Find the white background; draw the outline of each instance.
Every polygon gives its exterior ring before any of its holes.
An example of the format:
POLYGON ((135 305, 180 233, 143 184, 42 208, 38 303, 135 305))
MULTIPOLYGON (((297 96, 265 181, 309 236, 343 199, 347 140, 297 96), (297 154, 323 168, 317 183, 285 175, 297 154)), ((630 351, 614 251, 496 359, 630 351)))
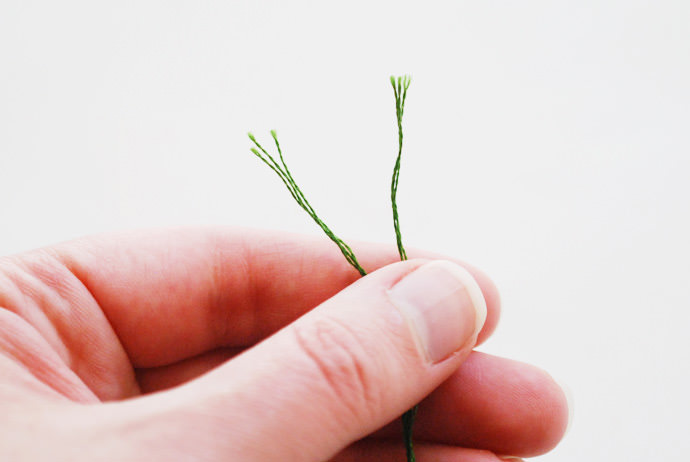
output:
POLYGON ((229 224, 320 234, 274 175, 249 153, 248 129, 269 145, 268 129, 277 128, 293 173, 322 217, 346 239, 394 242, 387 195, 397 139, 389 74, 412 73, 405 120, 406 141, 398 202, 406 244, 464 258, 491 274, 502 292, 504 315, 496 334, 481 350, 538 364, 569 384, 575 394, 575 422, 561 446, 538 461, 684 460, 690 452, 689 431, 690 226, 688 218, 690 191, 690 4, 685 1, 576 1, 310 2, 134 1, 102 2, 2 1, 0 16, 0 254, 13 253, 94 232, 166 225, 229 224))

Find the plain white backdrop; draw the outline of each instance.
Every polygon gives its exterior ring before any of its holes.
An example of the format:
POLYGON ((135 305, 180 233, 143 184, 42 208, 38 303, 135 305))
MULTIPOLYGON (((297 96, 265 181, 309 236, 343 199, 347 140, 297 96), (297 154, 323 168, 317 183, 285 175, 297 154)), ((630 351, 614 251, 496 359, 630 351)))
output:
POLYGON ((538 461, 683 460, 690 452, 688 416, 690 409, 690 219, 690 3, 683 1, 350 1, 195 1, 56 2, 3 0, 0 11, 0 254, 10 254, 91 233, 153 226, 227 224, 320 234, 273 174, 249 153, 248 129, 268 143, 270 129, 277 129, 292 172, 319 213, 345 239, 394 242, 388 199, 396 142, 394 102, 388 78, 392 74, 412 73, 405 118, 406 142, 398 196, 405 244, 463 258, 491 274, 502 294, 503 317, 496 334, 480 350, 534 363, 570 385, 575 397, 575 421, 562 445, 538 461))

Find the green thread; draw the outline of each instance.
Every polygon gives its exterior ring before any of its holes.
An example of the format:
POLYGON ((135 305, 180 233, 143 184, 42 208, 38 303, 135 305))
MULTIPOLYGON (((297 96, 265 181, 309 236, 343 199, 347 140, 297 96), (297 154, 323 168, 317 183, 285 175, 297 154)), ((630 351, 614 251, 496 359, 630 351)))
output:
MULTIPOLYGON (((398 209, 396 199, 400 170, 403 141, 403 134, 402 121, 404 110, 404 106, 408 88, 411 82, 411 76, 397 77, 391 76, 390 81, 394 91, 396 106, 396 115, 398 130, 398 153, 393 172, 391 184, 391 203, 393 215, 393 220, 397 246, 401 260, 407 260, 407 255, 402 242, 399 219, 398 209)), ((414 422, 418 408, 417 405, 405 412, 401 418, 403 430, 403 436, 406 452, 407 462, 413 462, 416 460, 414 452, 412 436, 414 422)))
POLYGON ((418 405, 416 405, 404 413, 401 418, 403 429, 403 438, 406 451, 406 457, 408 462, 415 462, 416 460, 413 445, 412 434, 412 430, 414 422, 418 409, 418 405))
MULTIPOLYGON (((286 164, 275 130, 271 130, 271 135, 275 143, 279 156, 280 163, 260 145, 252 133, 247 134, 256 147, 249 148, 255 155, 277 174, 288 190, 293 198, 307 213, 333 242, 337 245, 348 262, 363 276, 367 274, 358 261, 352 249, 329 228, 318 216, 295 181, 286 164)), ((411 76, 397 77, 391 76, 390 81, 394 90, 396 106, 396 115, 398 130, 398 152, 393 172, 391 186, 391 202, 397 247, 401 260, 407 260, 407 255, 402 242, 397 204, 396 200, 400 169, 403 143, 403 136, 402 121, 407 91, 411 81, 411 76)), ((402 415, 403 435, 407 458, 407 462, 415 462, 412 437, 412 429, 418 406, 413 407, 402 415)))
POLYGON ((334 234, 331 230, 318 216, 295 181, 291 174, 283 157, 282 151, 279 144, 275 130, 271 130, 271 135, 274 140, 280 159, 280 163, 277 162, 274 157, 266 151, 256 139, 252 133, 247 133, 250 139, 258 149, 253 147, 249 149, 276 173, 280 178, 294 199, 307 213, 333 242, 337 245, 348 262, 363 276, 367 274, 358 261, 353 251, 344 241, 334 234))
POLYGON ((391 202, 393 214, 394 227, 396 238, 397 246, 401 260, 407 260, 407 255, 402 243, 396 198, 400 168, 403 143, 403 136, 402 121, 407 91, 411 81, 410 76, 398 77, 391 76, 390 79, 394 92, 396 105, 396 114, 398 130, 398 153, 394 167, 391 185, 391 202))

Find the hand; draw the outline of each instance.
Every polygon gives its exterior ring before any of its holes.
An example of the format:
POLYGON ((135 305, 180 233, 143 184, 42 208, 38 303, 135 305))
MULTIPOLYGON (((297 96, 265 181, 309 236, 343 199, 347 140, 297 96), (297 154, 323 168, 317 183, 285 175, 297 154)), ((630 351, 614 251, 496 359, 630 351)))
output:
POLYGON ((499 316, 499 297, 492 283, 478 269, 435 260, 438 256, 411 251, 417 259, 399 263, 393 247, 361 244, 354 248, 363 266, 372 273, 361 279, 328 240, 238 229, 184 230, 133 233, 84 239, 0 260, 0 460, 27 461, 228 461, 405 461, 398 416, 422 399, 414 430, 417 460, 483 462, 501 460, 495 455, 531 456, 550 450, 562 437, 569 417, 564 393, 547 374, 531 366, 470 350, 493 332, 499 316))

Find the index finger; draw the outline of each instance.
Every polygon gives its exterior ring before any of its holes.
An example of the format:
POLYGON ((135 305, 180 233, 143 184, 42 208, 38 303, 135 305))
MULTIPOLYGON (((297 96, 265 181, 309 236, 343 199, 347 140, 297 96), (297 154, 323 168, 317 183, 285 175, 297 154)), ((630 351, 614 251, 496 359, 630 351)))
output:
MULTIPOLYGON (((335 294, 359 278, 359 274, 347 263, 335 245, 326 239, 278 232, 236 228, 181 228, 177 229, 142 231, 93 237, 62 244, 55 248, 56 255, 92 294, 114 330, 135 367, 149 367, 169 364, 221 346, 240 347, 250 346, 271 334, 335 294)), ((356 242, 352 247, 366 270, 371 271, 399 260, 395 246, 356 242)), ((464 264, 477 280, 487 302, 488 316, 480 341, 492 332, 498 320, 499 300, 495 286, 483 273, 464 264)), ((441 258, 440 256, 418 251, 409 251, 411 257, 441 258)))

